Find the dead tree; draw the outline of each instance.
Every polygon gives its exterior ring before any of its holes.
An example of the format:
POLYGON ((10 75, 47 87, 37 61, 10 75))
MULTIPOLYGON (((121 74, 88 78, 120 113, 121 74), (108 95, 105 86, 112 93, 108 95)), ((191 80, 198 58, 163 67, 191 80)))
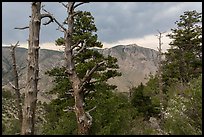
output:
MULTIPOLYGON (((39 41, 40 31, 41 19, 48 16, 41 14, 40 9, 41 11, 41 2, 32 2, 31 7, 32 12, 31 19, 29 25, 29 27, 17 28, 14 29, 25 29, 29 28, 28 50, 27 67, 27 78, 26 87, 24 104, 23 109, 23 117, 21 131, 21 135, 32 135, 34 134, 35 116, 36 107, 37 99, 38 88, 39 72, 39 61, 38 63, 39 55, 39 41)), ((53 21, 50 19, 51 20, 43 25, 46 25, 53 21)))
POLYGON ((21 128, 23 116, 22 111, 22 107, 21 103, 22 104, 20 91, 19 84, 19 77, 16 63, 16 59, 15 50, 18 45, 19 42, 18 41, 15 45, 11 45, 11 49, 9 50, 11 50, 11 54, 13 66, 14 83, 14 85, 10 82, 9 82, 12 87, 15 91, 16 99, 16 103, 18 111, 18 117, 20 125, 21 128))
POLYGON ((159 51, 158 58, 158 73, 159 87, 159 94, 161 102, 161 104, 162 110, 164 106, 163 105, 164 97, 162 87, 163 89, 162 84, 162 50, 161 46, 163 43, 161 41, 162 35, 164 32, 161 33, 158 29, 158 33, 160 34, 156 35, 157 36, 159 40, 159 44, 158 51, 159 51))

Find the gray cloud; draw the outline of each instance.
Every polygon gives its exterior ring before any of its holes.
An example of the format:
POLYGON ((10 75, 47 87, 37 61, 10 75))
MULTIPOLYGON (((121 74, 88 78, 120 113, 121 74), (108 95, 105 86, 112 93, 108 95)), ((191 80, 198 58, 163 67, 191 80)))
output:
MULTIPOLYGON (((174 23, 184 11, 189 10, 196 10, 200 12, 202 11, 202 3, 200 2, 150 2, 92 2, 94 3, 85 4, 78 8, 81 10, 86 10, 91 12, 95 19, 95 22, 98 29, 98 33, 99 39, 103 42, 113 42, 130 38, 140 38, 146 35, 153 34, 157 34, 156 30, 158 29, 162 31, 169 31, 170 29, 175 27, 174 23)), ((28 37, 28 30, 21 31, 12 29, 15 27, 24 26, 28 25, 29 21, 28 17, 31 13, 30 8, 30 2, 18 3, 17 2, 13 3, 9 2, 10 3, 3 2, 2 9, 2 37, 3 43, 9 44, 18 41, 25 41, 28 37)), ((56 31, 57 25, 53 23, 53 24, 47 26, 43 26, 41 32, 41 42, 52 42, 58 37, 64 35, 60 32, 56 31)), ((47 10, 54 14, 55 17, 62 22, 66 16, 66 10, 58 3, 51 2, 49 3, 44 3, 47 10)))

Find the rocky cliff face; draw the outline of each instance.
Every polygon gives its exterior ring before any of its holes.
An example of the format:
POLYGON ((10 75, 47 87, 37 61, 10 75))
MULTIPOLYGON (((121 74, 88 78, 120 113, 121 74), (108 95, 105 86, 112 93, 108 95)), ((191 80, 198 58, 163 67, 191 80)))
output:
POLYGON ((146 83, 149 74, 155 74, 157 68, 156 66, 158 61, 157 60, 157 56, 158 52, 152 49, 140 47, 135 44, 130 44, 132 45, 119 45, 112 48, 100 50, 99 51, 105 55, 110 55, 117 58, 118 60, 119 70, 122 74, 122 76, 109 80, 109 82, 118 86, 118 91, 121 92, 128 92, 129 88, 139 85, 142 81, 142 83, 146 83))
MULTIPOLYGON (((157 60, 157 54, 158 52, 152 49, 140 47, 135 44, 130 45, 119 45, 112 48, 104 49, 99 49, 99 52, 103 53, 106 56, 110 55, 116 57, 118 60, 118 64, 120 68, 119 70, 122 74, 122 77, 117 77, 108 81, 109 82, 118 86, 118 92, 128 92, 128 89, 133 86, 137 86, 142 82, 144 83, 148 80, 146 79, 150 73, 155 74, 157 67, 156 68, 157 60)), ((63 65, 64 58, 63 56, 63 52, 41 49, 40 52, 40 57, 39 62, 40 72, 39 89, 43 92, 39 92, 39 98, 46 98, 47 101, 50 98, 44 96, 44 92, 49 91, 52 86, 52 79, 44 74, 45 71, 49 70, 54 67, 63 65)), ((8 81, 12 81, 13 77, 12 72, 12 66, 9 48, 4 46, 2 49, 2 85, 9 88, 8 81)), ((20 68, 26 66, 27 50, 23 48, 17 48, 16 54, 17 58, 17 63, 20 68)), ((26 68, 23 68, 20 73, 22 74, 20 78, 20 83, 22 87, 26 81, 26 68)))

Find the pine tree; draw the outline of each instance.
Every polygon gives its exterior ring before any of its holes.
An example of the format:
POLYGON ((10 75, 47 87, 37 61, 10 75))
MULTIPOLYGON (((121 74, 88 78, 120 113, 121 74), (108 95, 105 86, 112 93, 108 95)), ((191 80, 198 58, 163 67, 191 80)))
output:
MULTIPOLYGON (((144 86, 142 83, 137 87, 135 87, 129 90, 132 90, 133 94, 132 98, 131 99, 131 103, 138 111, 138 112, 142 114, 146 120, 150 120, 148 119, 153 116, 158 116, 159 112, 159 110, 157 110, 158 105, 156 105, 156 104, 152 102, 152 97, 153 96, 149 95, 153 93, 144 94, 149 91, 144 91, 149 89, 146 89, 147 86, 144 86)), ((151 81, 155 81, 153 78, 151 81)))
POLYGON ((175 22, 177 26, 177 28, 173 29, 170 30, 173 32, 167 35, 171 40, 172 38, 172 42, 170 42, 171 48, 166 51, 168 51, 165 55, 165 60, 163 63, 163 79, 165 83, 166 86, 170 85, 173 81, 174 82, 178 81, 184 83, 184 82, 188 82, 193 78, 198 77, 201 72, 202 74, 202 24, 201 26, 202 19, 202 15, 196 11, 192 11, 187 11, 183 13, 185 14, 180 16, 180 20, 175 22))
MULTIPOLYGON (((116 63, 117 59, 110 56, 105 57, 101 54, 95 49, 92 47, 97 47, 99 48, 103 46, 99 41, 96 33, 97 29, 94 23, 94 19, 90 12, 85 12, 79 11, 77 15, 75 16, 73 24, 73 32, 71 36, 73 44, 72 47, 73 51, 72 55, 73 59, 74 67, 75 74, 80 83, 78 86, 80 86, 79 90, 80 92, 76 93, 76 91, 73 87, 74 82, 69 73, 71 73, 67 71, 67 66, 59 68, 59 67, 47 72, 51 76, 55 76, 56 87, 53 91, 57 92, 58 96, 58 100, 64 100, 68 106, 66 106, 67 110, 73 110, 76 114, 77 121, 78 125, 78 134, 88 134, 92 121, 92 117, 88 113, 91 109, 85 112, 86 100, 91 99, 90 94, 96 91, 100 86, 104 87, 104 90, 116 89, 116 86, 107 84, 107 80, 111 78, 116 76, 120 76, 121 74, 117 72, 118 66, 116 63), (84 114, 79 116, 76 110, 78 110, 77 106, 76 101, 81 101, 80 108, 84 110, 84 114), (86 116, 84 123, 80 122, 80 118, 84 115, 86 116), (76 100, 76 94, 80 93, 79 94, 81 100, 76 100), (82 124, 87 124, 84 129, 80 126, 85 126, 82 124), (75 97, 74 101, 72 97, 75 97)), ((66 45, 66 39, 61 37, 55 41, 57 45, 66 45)))

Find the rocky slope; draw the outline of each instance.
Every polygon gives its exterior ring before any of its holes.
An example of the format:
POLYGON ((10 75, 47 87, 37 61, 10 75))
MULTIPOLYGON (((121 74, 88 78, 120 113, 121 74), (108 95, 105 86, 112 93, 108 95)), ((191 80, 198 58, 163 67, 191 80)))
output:
POLYGON ((104 54, 105 55, 110 55, 117 58, 118 60, 119 69, 122 74, 122 76, 110 80, 109 82, 118 86, 118 91, 121 92, 127 92, 129 88, 139 85, 141 82, 146 84, 148 76, 150 73, 155 74, 155 73, 157 69, 156 65, 157 63, 157 54, 158 52, 152 49, 140 47, 135 44, 130 44, 132 45, 119 45, 112 48, 100 50, 100 52, 104 54))
MULTIPOLYGON (((118 86, 118 92, 128 92, 128 89, 132 87, 132 86, 136 86, 142 82, 144 83, 148 80, 146 79, 150 73, 155 74, 157 67, 156 68, 157 60, 157 51, 147 48, 140 47, 135 44, 129 45, 119 45, 111 48, 105 49, 97 49, 102 53, 107 56, 108 55, 115 56, 118 60, 118 64, 120 68, 119 70, 123 76, 114 78, 109 80, 110 83, 118 86)), ((54 67, 63 65, 64 56, 63 58, 63 52, 50 50, 40 49, 40 59, 39 63, 40 71, 40 76, 41 78, 39 82, 39 86, 42 92, 39 92, 39 100, 43 99, 45 101, 49 101, 49 97, 44 94, 45 92, 50 90, 52 86, 52 79, 44 74, 44 72, 54 67)), ((9 48, 4 46, 2 49, 2 85, 7 88, 10 88, 7 81, 12 81, 13 77, 12 72, 12 66, 9 48)), ((21 48, 17 48, 16 54, 17 58, 17 63, 20 68, 24 68, 21 70, 20 85, 23 87, 26 79, 26 68, 22 67, 26 67, 27 49, 21 48)))
MULTIPOLYGON (((55 66, 59 66, 63 65, 63 53, 58 51, 48 50, 42 49, 40 50, 39 67, 39 76, 40 78, 39 83, 39 87, 40 91, 38 95, 38 100, 49 102, 48 101, 52 98, 44 94, 48 91, 52 88, 52 78, 45 75, 45 72, 55 67, 55 66)), ((10 80, 12 83, 14 76, 13 78, 12 71, 12 62, 10 54, 10 49, 7 47, 3 47, 2 50, 2 86, 7 89, 11 89, 10 85, 8 83, 10 80)), ((19 70, 20 79, 19 81, 20 87, 25 87, 26 79, 26 75, 27 71, 26 67, 27 49, 23 48, 17 48, 16 51, 17 64, 20 71, 19 70)), ((25 89, 20 90, 23 92, 24 90, 25 89)))

